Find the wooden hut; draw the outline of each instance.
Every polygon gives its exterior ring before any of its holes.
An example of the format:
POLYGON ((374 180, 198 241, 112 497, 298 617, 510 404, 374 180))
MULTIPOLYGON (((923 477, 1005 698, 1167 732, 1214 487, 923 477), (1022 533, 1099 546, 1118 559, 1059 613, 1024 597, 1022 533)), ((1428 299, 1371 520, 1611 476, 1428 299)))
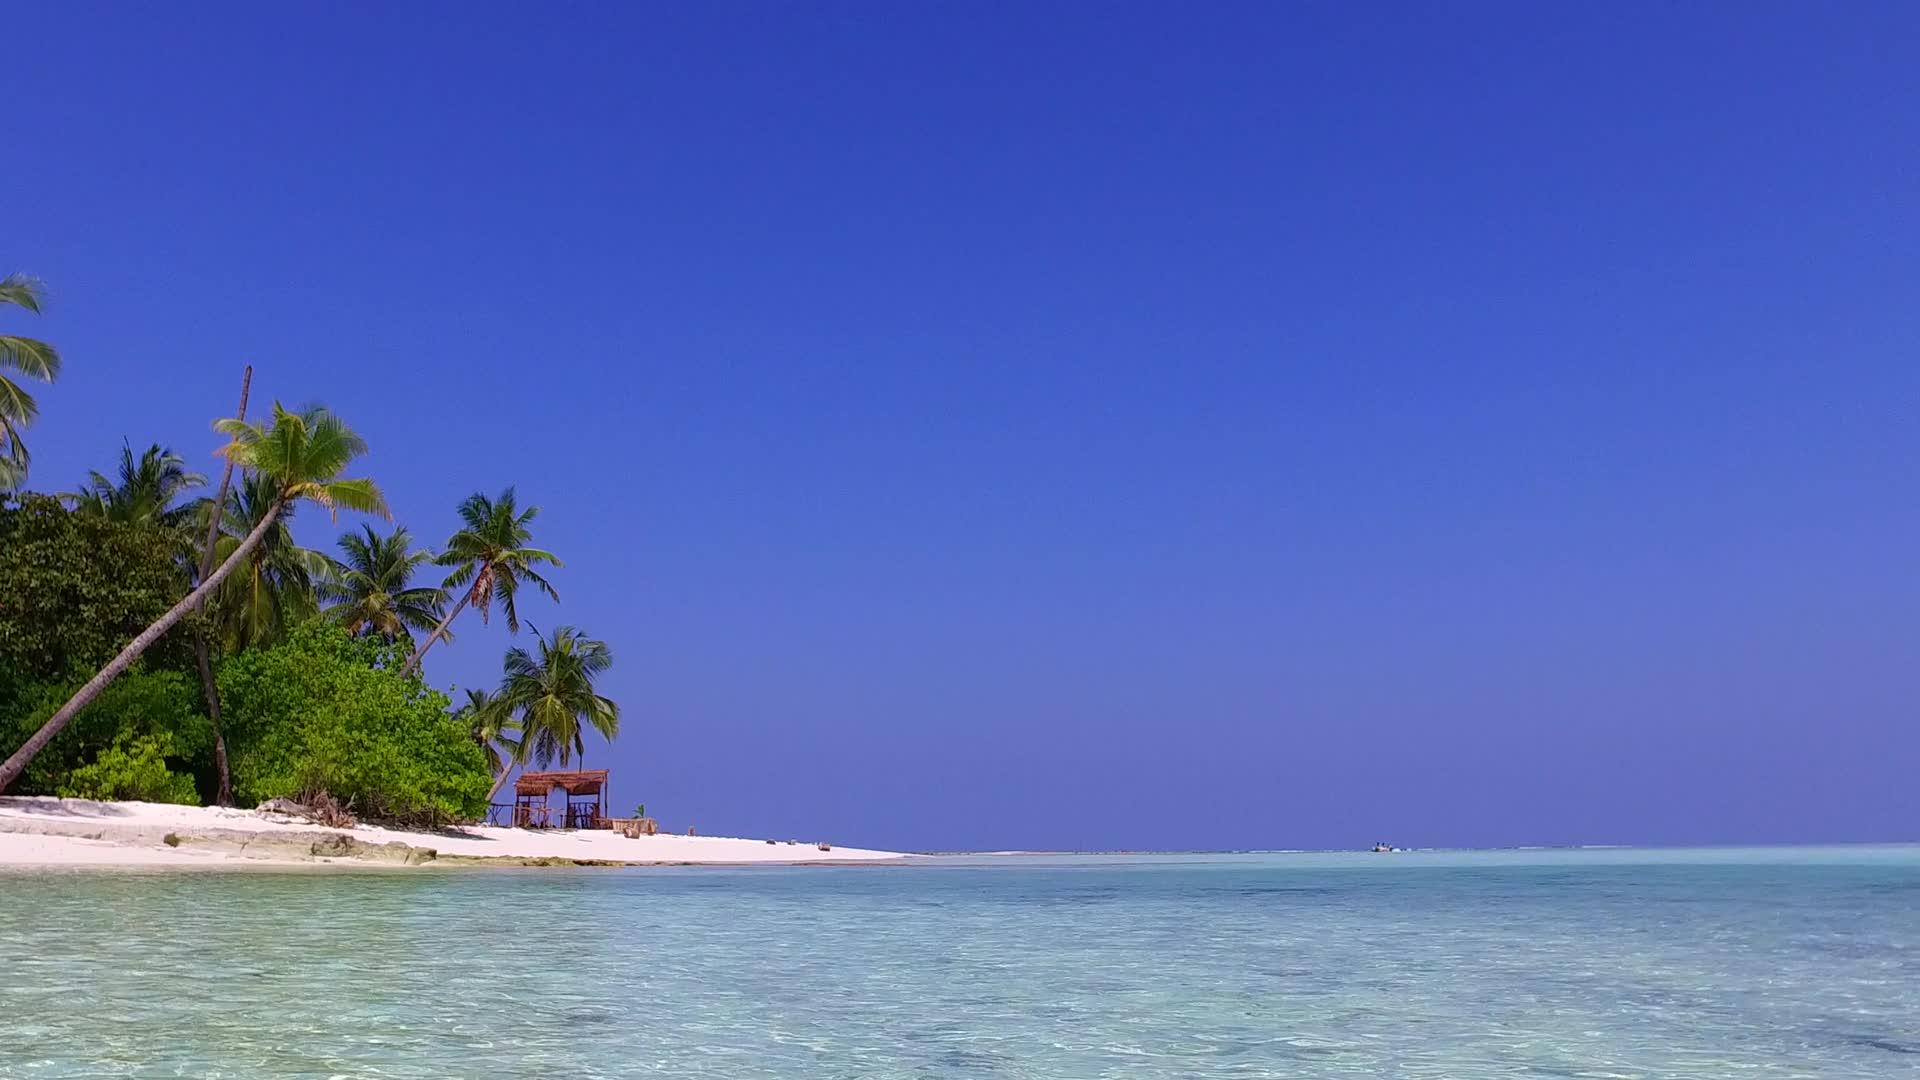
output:
POLYGON ((607 824, 606 801, 609 774, 607 769, 558 772, 524 772, 515 782, 514 826, 526 828, 553 827, 552 809, 548 800, 555 789, 565 792, 566 804, 562 827, 586 829, 604 828, 607 824))

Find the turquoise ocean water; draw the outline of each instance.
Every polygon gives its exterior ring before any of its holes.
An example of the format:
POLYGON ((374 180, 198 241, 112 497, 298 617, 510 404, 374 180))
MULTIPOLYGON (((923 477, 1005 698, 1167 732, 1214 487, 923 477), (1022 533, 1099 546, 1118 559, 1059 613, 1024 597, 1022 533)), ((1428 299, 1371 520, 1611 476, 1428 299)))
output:
POLYGON ((513 871, 0 873, 0 1077, 899 1077, 903 1078, 1598 1077, 1920 1077, 1920 848, 950 859, 914 867, 513 871))

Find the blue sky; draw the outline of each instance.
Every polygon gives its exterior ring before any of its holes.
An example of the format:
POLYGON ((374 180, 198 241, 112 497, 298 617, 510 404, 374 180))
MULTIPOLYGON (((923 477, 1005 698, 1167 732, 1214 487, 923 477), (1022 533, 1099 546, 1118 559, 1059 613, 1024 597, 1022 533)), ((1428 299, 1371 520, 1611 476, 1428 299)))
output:
MULTIPOLYGON (((916 848, 1290 846, 1920 839, 1920 496, 1920 144, 1912 138, 1920 15, 1906 5, 871 5, 273 6, 120 4, 11 11, 1 265, 48 281, 49 314, 5 324, 59 343, 68 373, 41 395, 34 486, 67 489, 130 437, 212 464, 211 419, 231 409, 240 365, 256 364, 256 402, 324 400, 363 432, 400 521, 437 543, 466 493, 512 485, 543 509, 538 538, 565 557, 561 605, 527 604, 534 624, 574 623, 612 643, 626 733, 588 758, 672 827, 916 848)), ((444 686, 494 682, 506 634, 468 619, 428 672, 444 686)), ((309 512, 302 538, 330 544, 332 527, 309 512)))

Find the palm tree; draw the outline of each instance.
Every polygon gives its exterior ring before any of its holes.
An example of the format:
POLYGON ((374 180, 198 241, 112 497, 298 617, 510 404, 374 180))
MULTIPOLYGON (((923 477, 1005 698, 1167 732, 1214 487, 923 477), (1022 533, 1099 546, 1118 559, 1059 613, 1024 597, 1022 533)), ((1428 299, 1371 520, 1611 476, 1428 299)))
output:
POLYGON ((215 429, 233 438, 223 451, 239 465, 270 480, 274 498, 263 517, 203 581, 127 645, 0 766, 0 794, 16 782, 33 758, 91 701, 149 647, 223 583, 259 547, 284 509, 303 500, 311 500, 336 515, 341 508, 390 516, 383 496, 370 479, 341 477, 349 465, 366 451, 365 441, 331 413, 315 405, 294 413, 276 403, 272 423, 267 427, 235 419, 218 420, 215 429))
POLYGON ((612 654, 605 642, 588 638, 572 627, 563 626, 538 641, 538 658, 519 647, 509 648, 504 661, 504 675, 497 698, 518 721, 521 733, 519 761, 523 763, 530 756, 543 767, 557 757, 563 766, 584 752, 583 729, 590 726, 609 741, 619 733, 619 706, 594 690, 594 680, 612 666, 612 654))
POLYGON ((467 689, 467 702, 456 711, 456 715, 468 723, 471 737, 484 751, 489 771, 495 778, 487 800, 491 802, 505 782, 513 767, 520 760, 522 746, 509 737, 511 733, 518 730, 518 724, 499 697, 483 689, 467 689))
POLYGON ((153 443, 136 460, 129 445, 124 441, 116 478, 111 479, 96 471, 90 471, 87 485, 68 496, 76 512, 119 522, 175 526, 183 523, 196 509, 190 504, 175 505, 183 491, 206 483, 205 476, 189 471, 183 458, 171 449, 153 443))
POLYGON ((320 586, 320 596, 334 604, 326 613, 352 633, 377 634, 389 642, 403 640, 412 645, 412 629, 432 630, 440 618, 447 598, 443 589, 432 587, 412 587, 408 584, 415 570, 435 557, 429 550, 411 550, 411 536, 404 526, 383 537, 370 526, 363 526, 363 533, 343 535, 337 543, 346 557, 320 586))
MULTIPOLYGON (((0 335, 0 490, 13 488, 24 482, 31 457, 21 437, 21 431, 38 417, 36 400, 6 374, 10 369, 27 377, 50 383, 60 375, 61 360, 57 350, 48 343, 28 337, 0 335)), ((0 306, 14 305, 36 314, 41 311, 41 287, 38 281, 20 274, 0 278, 0 306)))
POLYGON ((213 633, 229 654, 273 644, 284 631, 319 613, 318 584, 333 575, 334 563, 325 553, 299 546, 292 533, 291 522, 296 506, 281 501, 277 481, 263 473, 248 471, 234 488, 221 515, 215 558, 224 562, 263 522, 267 527, 262 539, 250 551, 243 565, 226 579, 211 598, 213 633))
POLYGON ((500 602, 510 632, 518 633, 519 623, 514 597, 523 582, 530 582, 557 602, 557 592, 533 567, 542 563, 557 567, 563 563, 547 551, 526 546, 532 537, 527 525, 539 514, 538 506, 517 511, 515 489, 508 486, 497 500, 490 500, 482 493, 475 493, 462 502, 458 511, 465 525, 451 537, 437 563, 457 567, 443 582, 445 589, 465 588, 464 593, 425 641, 419 645, 405 665, 404 674, 417 671, 427 650, 438 640, 444 639, 447 626, 469 603, 478 608, 485 623, 496 598, 500 602))

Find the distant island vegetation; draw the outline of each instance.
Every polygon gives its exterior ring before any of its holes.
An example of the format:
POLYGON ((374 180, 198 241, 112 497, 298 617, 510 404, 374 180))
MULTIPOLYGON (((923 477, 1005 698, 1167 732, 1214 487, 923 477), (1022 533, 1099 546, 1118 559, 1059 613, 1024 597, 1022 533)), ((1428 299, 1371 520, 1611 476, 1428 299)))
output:
MULTIPOLYGON (((292 530, 297 514, 357 512, 390 523, 393 514, 375 481, 351 473, 368 447, 343 419, 320 405, 289 409, 276 401, 263 421, 246 418, 251 368, 243 379, 237 415, 217 420, 221 476, 212 484, 170 446, 122 444, 112 473, 92 472, 68 491, 30 491, 27 433, 39 414, 28 385, 60 377, 60 352, 37 338, 0 334, 0 754, 0 794, 249 806, 275 799, 347 807, 359 815, 406 824, 435 825, 480 819, 516 765, 577 760, 588 728, 611 740, 619 733, 620 707, 595 687, 613 663, 609 645, 567 625, 507 650, 497 686, 467 688, 458 703, 420 677, 424 655, 453 639, 453 625, 470 607, 484 623, 497 612, 517 635, 525 589, 560 599, 542 571, 561 562, 533 543, 538 507, 521 505, 514 488, 469 495, 457 505, 461 526, 436 549, 419 545, 406 527, 365 525, 340 537, 333 553, 300 546, 292 530)), ((38 314, 44 293, 37 281, 19 274, 0 279, 0 314, 38 314)))

